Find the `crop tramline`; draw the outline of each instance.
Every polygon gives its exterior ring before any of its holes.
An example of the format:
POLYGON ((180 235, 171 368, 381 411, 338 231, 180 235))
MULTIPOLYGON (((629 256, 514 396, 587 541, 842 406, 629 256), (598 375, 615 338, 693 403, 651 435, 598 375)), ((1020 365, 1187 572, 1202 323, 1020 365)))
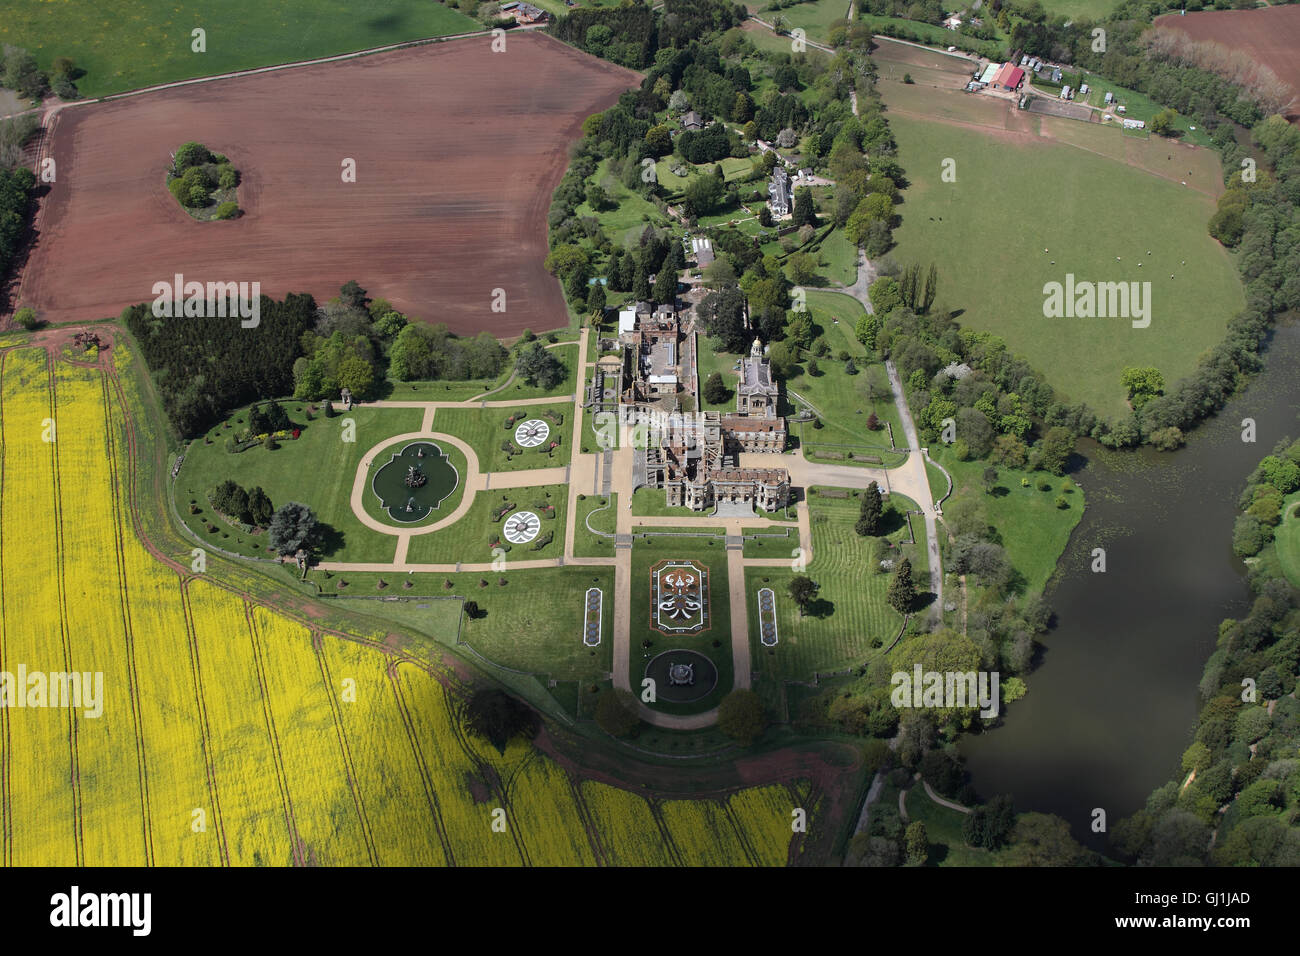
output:
MULTIPOLYGON (((21 664, 34 670, 58 670, 63 668, 62 655, 51 652, 62 645, 59 554, 52 545, 58 526, 50 498, 54 480, 54 461, 51 448, 42 438, 51 414, 46 353, 41 349, 6 351, 0 394, 4 428, 4 479, 0 509, 0 527, 8 558, 0 566, 4 604, 4 667, 14 673, 21 664)), ((63 708, 8 708, 6 751, 8 794, 6 829, 8 862, 12 865, 73 865, 81 862, 76 841, 76 800, 74 796, 70 714, 63 708)))
POLYGON ((506 831, 493 831, 493 810, 507 808, 480 768, 461 747, 447 700, 446 691, 435 678, 412 665, 398 664, 393 685, 400 705, 408 720, 408 729, 431 786, 435 788, 440 817, 456 863, 464 865, 518 865, 522 862, 519 850, 508 830, 516 824, 506 812, 506 831), (471 781, 477 792, 471 793, 471 781))
POLYGON ((57 474, 60 503, 63 583, 69 651, 69 671, 102 679, 102 700, 97 702, 100 715, 88 714, 85 706, 72 708, 76 721, 77 767, 81 796, 81 840, 85 865, 143 865, 149 862, 148 818, 144 784, 144 762, 129 657, 130 653, 121 586, 119 542, 112 475, 107 465, 110 455, 102 406, 103 388, 96 371, 58 363, 55 370, 55 406, 57 474))
POLYGON ((402 720, 385 669, 390 663, 388 656, 375 649, 323 634, 319 655, 327 686, 339 690, 350 679, 356 700, 337 705, 338 717, 353 763, 353 769, 379 865, 444 865, 449 861, 443 848, 434 806, 429 802, 417 757, 405 733, 395 732, 402 720))
POLYGON ((300 863, 327 865, 360 865, 371 861, 367 838, 341 748, 333 712, 328 697, 334 692, 322 682, 307 627, 275 615, 261 606, 249 606, 256 659, 259 663, 272 736, 276 747, 300 848, 300 863))
POLYGON ((251 652, 249 626, 242 600, 199 578, 186 583, 194 634, 198 672, 202 681, 216 778, 229 857, 232 865, 286 865, 294 862, 295 848, 289 813, 281 787, 261 700, 262 695, 251 652))

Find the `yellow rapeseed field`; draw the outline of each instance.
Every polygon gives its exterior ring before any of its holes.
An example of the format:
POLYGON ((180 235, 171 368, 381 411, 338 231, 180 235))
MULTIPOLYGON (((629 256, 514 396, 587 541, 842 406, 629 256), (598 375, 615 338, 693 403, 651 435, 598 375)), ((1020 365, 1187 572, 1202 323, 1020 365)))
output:
MULTIPOLYGON (((3 670, 17 674, 19 667, 44 672, 65 670, 59 546, 55 505, 53 445, 43 440, 53 415, 48 387, 48 366, 44 350, 26 349, 4 352, 0 409, 0 425, 3 429, 3 500, 0 504, 0 540, 5 556, 0 577, 0 618, 3 622, 3 670)), ((0 711, 8 726, 6 760, 7 861, 14 865, 74 865, 82 862, 78 847, 77 798, 72 786, 71 711, 53 708, 18 708, 9 706, 0 711)))
POLYGON ((181 574, 157 561, 136 537, 126 496, 126 414, 100 369, 50 363, 40 348, 9 348, 0 359, 0 671, 102 673, 100 716, 64 707, 0 707, 4 865, 569 865, 782 864, 788 851, 791 798, 782 786, 735 793, 728 802, 672 800, 655 807, 641 795, 588 780, 577 782, 530 743, 516 740, 502 753, 466 735, 456 721, 456 697, 428 672, 410 663, 397 663, 377 645, 384 632, 360 634, 361 642, 320 633, 222 587, 203 573, 181 574))

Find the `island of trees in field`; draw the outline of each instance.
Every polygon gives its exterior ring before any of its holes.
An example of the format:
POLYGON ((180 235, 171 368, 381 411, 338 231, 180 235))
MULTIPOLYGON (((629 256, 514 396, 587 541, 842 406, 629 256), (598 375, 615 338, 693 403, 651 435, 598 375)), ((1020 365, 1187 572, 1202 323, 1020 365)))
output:
POLYGON ((167 187, 177 201, 193 218, 203 221, 234 218, 240 214, 236 195, 241 175, 224 155, 213 152, 201 143, 187 142, 177 149, 167 175, 167 187))

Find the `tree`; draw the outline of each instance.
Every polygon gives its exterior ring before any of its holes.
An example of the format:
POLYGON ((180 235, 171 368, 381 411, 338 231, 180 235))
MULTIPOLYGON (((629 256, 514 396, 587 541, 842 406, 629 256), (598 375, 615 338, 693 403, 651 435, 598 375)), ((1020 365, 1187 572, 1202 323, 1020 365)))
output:
POLYGON ((1162 136, 1176 136, 1178 132, 1175 126, 1177 115, 1176 111, 1171 108, 1167 108, 1158 112, 1151 118, 1150 127, 1152 132, 1162 136))
POLYGON ((590 286, 586 302, 587 311, 598 319, 603 316, 606 306, 607 298, 604 285, 598 281, 590 286))
POLYGON ((916 599, 916 589, 912 577, 913 573, 910 559, 905 557, 899 562, 888 590, 888 600, 891 606, 901 614, 907 615, 911 610, 916 599))
POLYGON ((704 400, 711 405, 723 405, 730 397, 730 390, 727 386, 720 372, 714 371, 708 376, 701 389, 704 400))
POLYGON ((1057 475, 1063 475, 1075 446, 1075 438, 1064 426, 1052 426, 1035 448, 1037 467, 1057 475))
POLYGON ((937 295, 938 279, 937 265, 931 263, 925 282, 919 310, 923 315, 928 313, 937 295))
POLYGON ((897 280, 891 276, 884 276, 874 281, 869 288, 868 295, 876 315, 881 316, 886 315, 892 310, 903 304, 902 298, 897 280))
POLYGON ((645 270, 639 261, 635 267, 634 277, 631 286, 632 295, 634 300, 639 301, 647 301, 651 299, 652 294, 650 285, 645 270))
POLYGON ((492 744, 500 753, 504 753, 506 746, 513 737, 520 736, 530 740, 540 731, 540 718, 528 705, 499 689, 492 688, 476 691, 465 705, 464 724, 467 730, 492 744))
POLYGON ((193 141, 182 144, 175 152, 174 167, 179 174, 190 167, 199 166, 212 162, 213 157, 207 147, 202 144, 193 141))
POLYGON ((774 221, 770 209, 767 205, 763 205, 760 209, 758 215, 759 224, 764 228, 772 228, 774 221))
POLYGON ((1164 382, 1161 372, 1156 367, 1125 367, 1121 375, 1121 383, 1126 388, 1130 402, 1135 411, 1139 410, 1152 398, 1163 394, 1164 382))
POLYGON ((987 804, 975 807, 963 822, 963 836, 966 843, 971 846, 992 850, 1000 849, 1006 842, 1015 824, 1015 814, 1013 802, 1009 796, 999 795, 990 800, 987 804))
POLYGON ((928 834, 924 822, 918 820, 910 823, 906 828, 904 840, 907 865, 912 866, 922 866, 928 858, 929 852, 928 834))
POLYGON ((816 276, 819 263, 816 255, 804 252, 799 252, 790 256, 788 262, 791 281, 799 285, 804 285, 812 281, 816 276))
POLYGON ((340 388, 348 388, 354 397, 359 399, 369 393, 375 379, 375 374, 373 366, 360 356, 354 354, 342 357, 337 367, 337 381, 340 388))
POLYGON ((796 575, 790 579, 787 588, 789 596, 799 608, 801 617, 805 613, 809 604, 819 591, 820 585, 805 575, 796 575))
POLYGON ((366 291, 356 280, 349 280, 340 288, 340 301, 345 305, 357 309, 365 309, 369 301, 366 291))
POLYGON ((609 688, 602 692, 596 702, 595 718, 599 727, 613 737, 626 737, 636 730, 640 723, 637 698, 629 691, 621 688, 609 688))
POLYGON ((566 372, 564 365, 540 342, 535 341, 520 351, 516 360, 516 372, 527 384, 547 389, 553 388, 564 379, 566 372))
POLYGON ((37 328, 40 324, 35 310, 30 307, 22 307, 15 312, 13 317, 15 322, 27 331, 31 331, 37 328))
POLYGON ((684 190, 684 199, 694 211, 697 216, 710 214, 719 204, 722 200, 726 190, 725 182, 717 176, 704 175, 696 178, 689 183, 684 190))
POLYGON ((671 127, 666 124, 660 124, 650 127, 647 131, 644 138, 647 148, 653 156, 664 156, 672 151, 671 127))
POLYGON ((761 699, 754 691, 746 689, 737 689, 729 693, 720 704, 718 714, 718 727, 721 732, 735 740, 743 746, 750 746, 762 733, 765 726, 765 718, 761 699))
POLYGON ((989 466, 983 470, 982 478, 986 494, 992 494, 998 480, 999 474, 996 468, 989 466))
POLYGON ((666 262, 657 274, 653 289, 653 301, 657 304, 674 304, 676 300, 676 293, 678 281, 678 275, 666 262))
POLYGON ((864 491, 861 500, 859 517, 855 525, 855 532, 861 536, 876 536, 880 534, 883 514, 882 496, 877 481, 872 481, 864 491))
POLYGON ((274 512, 268 530, 268 540, 272 548, 282 555, 292 554, 301 549, 310 550, 314 543, 318 527, 318 519, 307 505, 297 502, 288 502, 274 512))
POLYGON ((845 235, 854 244, 860 246, 866 243, 872 223, 881 222, 887 227, 892 226, 895 213, 893 205, 888 196, 882 194, 874 193, 861 200, 848 219, 845 226, 845 235))
POLYGON ((248 511, 252 525, 265 527, 273 517, 274 511, 271 501, 264 491, 260 486, 254 486, 248 493, 248 511))
POLYGON ((793 214, 793 224, 797 226, 817 224, 815 205, 810 187, 802 187, 795 190, 793 214))
POLYGON ((697 310, 709 335, 718 339, 724 352, 745 353, 753 336, 744 324, 745 306, 745 296, 737 286, 726 286, 709 293, 700 304, 697 310))

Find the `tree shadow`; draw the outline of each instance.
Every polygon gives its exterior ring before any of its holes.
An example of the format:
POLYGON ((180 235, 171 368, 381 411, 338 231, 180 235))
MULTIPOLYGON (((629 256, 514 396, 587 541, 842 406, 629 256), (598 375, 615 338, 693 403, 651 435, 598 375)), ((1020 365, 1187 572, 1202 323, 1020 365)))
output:
POLYGON ((322 522, 317 524, 316 533, 319 552, 325 556, 333 556, 342 550, 346 543, 346 536, 342 531, 326 523, 322 522))
POLYGON ((988 493, 991 496, 997 498, 1002 498, 1007 496, 1010 494, 1010 490, 1006 486, 998 485, 990 489, 988 493))
POLYGON ((805 616, 820 619, 824 619, 830 617, 835 611, 835 606, 833 602, 824 598, 818 597, 809 602, 804 612, 805 616))
POLYGON ((890 504, 882 510, 879 536, 888 536, 902 529, 906 524, 906 515, 890 504))

